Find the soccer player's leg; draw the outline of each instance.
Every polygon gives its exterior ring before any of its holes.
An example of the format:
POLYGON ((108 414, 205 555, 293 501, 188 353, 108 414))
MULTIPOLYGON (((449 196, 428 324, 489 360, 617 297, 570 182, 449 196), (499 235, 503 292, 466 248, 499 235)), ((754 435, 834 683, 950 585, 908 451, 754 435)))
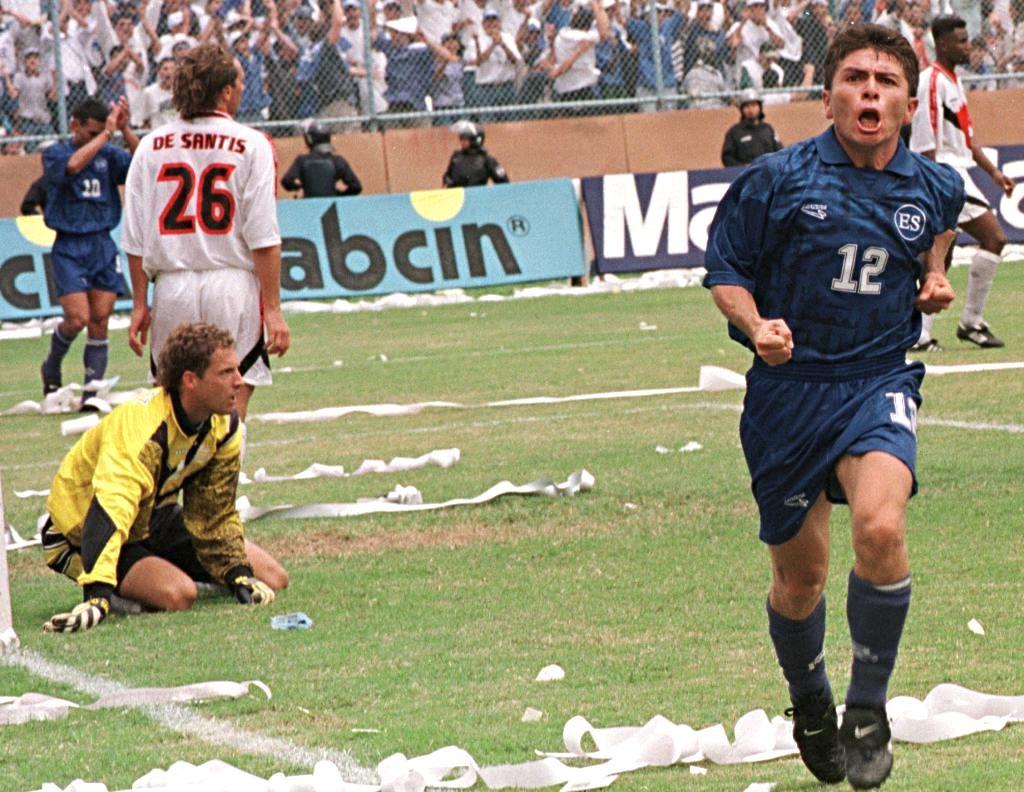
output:
POLYGON ((88 245, 75 238, 57 234, 51 254, 55 289, 63 311, 63 319, 51 337, 49 352, 41 367, 44 397, 62 386, 62 362, 75 338, 88 325, 89 311, 87 293, 90 287, 89 268, 87 262, 91 251, 88 245))
POLYGON ((169 561, 147 552, 134 560, 119 581, 117 592, 121 597, 138 602, 148 609, 160 611, 180 611, 190 609, 198 596, 198 590, 194 581, 182 570, 169 561))
POLYGON ((836 713, 824 663, 825 616, 826 606, 823 591, 828 571, 830 505, 822 491, 832 463, 827 462, 829 427, 835 416, 831 384, 790 381, 751 372, 739 430, 760 514, 760 537, 769 547, 773 577, 767 604, 769 632, 793 702, 794 736, 805 764, 819 780, 835 784, 845 776, 845 762, 839 746, 836 713))
POLYGON ((258 280, 252 272, 240 269, 226 268, 201 273, 198 292, 200 318, 228 330, 235 340, 235 347, 239 360, 239 369, 246 383, 237 396, 237 411, 244 422, 248 406, 255 387, 273 384, 269 358, 266 351, 258 280))
POLYGON ((268 552, 250 540, 246 539, 245 546, 247 557, 252 568, 254 576, 268 585, 276 592, 284 590, 289 584, 289 577, 282 565, 268 552))
MULTIPOLYGON (((118 295, 114 292, 91 288, 86 294, 89 312, 86 343, 83 355, 84 371, 83 384, 104 379, 107 367, 109 350, 108 331, 108 322, 118 295)), ((84 403, 96 393, 86 387, 82 395, 82 411, 89 411, 95 408, 84 403)))
POLYGON ((913 473, 904 460, 884 451, 870 451, 861 455, 843 457, 837 465, 836 474, 850 505, 855 565, 849 576, 847 611, 853 650, 853 661, 841 737, 846 753, 848 779, 854 788, 871 788, 880 785, 889 775, 893 761, 890 730, 886 709, 888 683, 893 671, 911 597, 911 580, 905 536, 906 507, 914 487, 913 473))
POLYGON ((983 317, 984 310, 1007 239, 1003 230, 992 211, 986 210, 966 222, 961 222, 961 229, 979 241, 979 248, 972 258, 965 301, 957 331, 957 338, 984 348, 998 348, 1004 346, 1004 342, 994 335, 983 317))
POLYGON ((838 783, 846 777, 845 759, 838 737, 838 722, 832 693, 826 673, 824 644, 826 623, 826 604, 823 592, 828 573, 830 542, 829 519, 832 507, 822 492, 811 507, 796 535, 784 543, 770 546, 772 576, 767 605, 769 630, 778 660, 787 682, 793 707, 786 712, 794 717, 794 737, 804 763, 817 779, 826 783, 838 783))

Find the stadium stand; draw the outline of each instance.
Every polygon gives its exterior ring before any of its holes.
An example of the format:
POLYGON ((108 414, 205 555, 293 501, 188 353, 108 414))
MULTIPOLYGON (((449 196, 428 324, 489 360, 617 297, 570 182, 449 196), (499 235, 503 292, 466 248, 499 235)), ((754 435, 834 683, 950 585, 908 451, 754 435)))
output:
MULTIPOLYGON (((954 0, 895 0, 867 3, 833 0, 506 0, 178 0, 17 0, 7 3, 0 21, 0 119, 4 155, 34 150, 40 138, 59 134, 68 109, 87 94, 110 102, 127 96, 136 129, 158 123, 168 109, 167 65, 197 42, 220 41, 236 53, 246 73, 247 89, 239 117, 276 135, 294 135, 296 122, 316 116, 340 132, 449 123, 459 117, 488 122, 726 105, 744 87, 766 88, 766 104, 815 99, 823 52, 840 25, 867 17, 900 30, 914 46, 924 66, 935 56, 927 26, 933 14, 963 6, 954 0), (599 21, 608 27, 598 38, 599 21)), ((986 16, 967 14, 976 54, 964 75, 975 90, 1018 86, 1024 66, 1024 0, 985 2, 986 16)))

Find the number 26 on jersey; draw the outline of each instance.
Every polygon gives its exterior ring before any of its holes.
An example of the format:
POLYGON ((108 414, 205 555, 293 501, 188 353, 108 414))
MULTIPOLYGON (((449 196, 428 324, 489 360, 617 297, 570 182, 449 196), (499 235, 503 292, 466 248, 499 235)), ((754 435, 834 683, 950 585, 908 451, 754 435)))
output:
POLYGON ((196 234, 197 229, 206 234, 221 235, 229 233, 233 226, 235 207, 234 196, 224 186, 236 167, 232 164, 214 163, 207 166, 198 177, 190 164, 182 162, 163 163, 157 178, 158 182, 167 182, 174 185, 174 192, 161 212, 159 219, 160 235, 196 234))

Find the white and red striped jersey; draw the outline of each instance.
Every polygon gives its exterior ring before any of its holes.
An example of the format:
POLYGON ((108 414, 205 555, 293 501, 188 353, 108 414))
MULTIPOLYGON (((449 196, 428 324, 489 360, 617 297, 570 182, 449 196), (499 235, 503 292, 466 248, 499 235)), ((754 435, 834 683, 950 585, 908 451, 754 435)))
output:
POLYGON ((911 150, 918 152, 934 150, 936 161, 963 168, 973 167, 974 163, 972 149, 973 129, 965 92, 956 74, 936 62, 920 73, 917 95, 919 105, 912 119, 911 150))
POLYGON ((232 267, 253 271, 254 265, 251 251, 281 244, 276 207, 276 157, 270 140, 261 132, 237 122, 224 113, 213 113, 192 119, 172 121, 145 136, 136 150, 127 176, 121 244, 127 254, 142 256, 145 272, 152 277, 159 272, 181 270, 208 270, 232 267))

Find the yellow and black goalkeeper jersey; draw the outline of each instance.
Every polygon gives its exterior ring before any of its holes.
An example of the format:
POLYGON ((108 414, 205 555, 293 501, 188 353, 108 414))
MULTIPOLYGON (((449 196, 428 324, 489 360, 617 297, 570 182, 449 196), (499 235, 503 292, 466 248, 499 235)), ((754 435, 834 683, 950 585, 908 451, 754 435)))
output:
POLYGON ((54 480, 47 504, 53 527, 81 550, 81 570, 76 579, 84 588, 115 588, 118 558, 123 544, 147 539, 153 509, 176 502, 181 491, 185 525, 201 563, 215 580, 223 581, 229 571, 248 564, 244 544, 244 530, 235 505, 242 439, 237 414, 215 415, 198 427, 190 426, 177 398, 157 387, 116 408, 104 420, 84 434, 65 457, 54 480))

